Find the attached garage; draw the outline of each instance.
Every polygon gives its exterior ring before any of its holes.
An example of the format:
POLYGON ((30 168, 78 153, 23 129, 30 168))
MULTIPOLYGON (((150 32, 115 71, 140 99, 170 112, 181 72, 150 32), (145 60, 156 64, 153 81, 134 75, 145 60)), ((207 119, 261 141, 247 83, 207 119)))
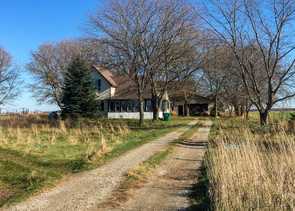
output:
POLYGON ((172 104, 173 109, 172 107, 173 112, 179 116, 187 116, 188 114, 191 116, 195 116, 209 114, 210 112, 211 104, 212 104, 210 100, 208 98, 197 95, 193 95, 195 96, 191 96, 186 100, 185 101, 184 97, 179 96, 173 99, 172 104))

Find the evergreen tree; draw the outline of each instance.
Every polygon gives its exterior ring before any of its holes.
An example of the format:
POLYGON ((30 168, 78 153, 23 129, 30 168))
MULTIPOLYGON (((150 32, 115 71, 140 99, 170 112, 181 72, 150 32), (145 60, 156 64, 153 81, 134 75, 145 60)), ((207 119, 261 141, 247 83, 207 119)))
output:
POLYGON ((69 66, 65 75, 62 100, 61 99, 62 105, 62 114, 63 118, 69 117, 74 118, 79 116, 86 117, 90 117, 94 115, 97 111, 98 106, 96 99, 96 93, 93 81, 92 80, 91 73, 90 69, 88 65, 85 61, 78 57, 73 60, 69 66))

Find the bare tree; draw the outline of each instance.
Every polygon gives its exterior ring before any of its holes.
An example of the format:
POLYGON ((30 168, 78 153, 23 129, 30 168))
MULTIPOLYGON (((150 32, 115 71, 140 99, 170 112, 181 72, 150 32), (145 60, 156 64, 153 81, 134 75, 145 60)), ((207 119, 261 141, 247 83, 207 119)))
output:
POLYGON ((203 72, 203 83, 208 89, 209 93, 213 98, 214 96, 214 106, 215 110, 214 113, 215 117, 217 117, 219 110, 218 108, 221 103, 221 97, 225 95, 224 94, 226 91, 226 84, 229 82, 228 79, 230 76, 229 71, 233 68, 233 64, 229 55, 229 53, 225 47, 216 45, 218 46, 213 45, 208 52, 206 58, 204 65, 203 72))
POLYGON ((48 102, 57 104, 60 108, 61 104, 61 99, 62 89, 64 81, 64 75, 66 70, 72 59, 78 56, 83 58, 91 63, 95 63, 99 59, 100 55, 99 41, 90 39, 85 39, 79 40, 64 41, 57 43, 50 43, 41 45, 36 51, 32 52, 32 57, 31 62, 27 65, 27 69, 31 72, 35 79, 34 83, 31 86, 34 94, 37 99, 41 102, 47 101, 48 102))
POLYGON ((2 48, 0 48, 0 105, 4 105, 7 101, 11 100, 17 96, 18 92, 17 93, 19 74, 16 68, 12 66, 12 59, 10 55, 2 48))
POLYGON ((215 40, 215 46, 214 44, 209 47, 205 61, 203 71, 203 90, 205 87, 205 91, 209 92, 208 94, 215 98, 215 113, 217 116, 218 110, 218 105, 221 105, 225 108, 227 108, 231 115, 234 111, 237 116, 241 116, 242 115, 249 110, 248 97, 238 70, 239 67, 230 48, 222 43, 215 40))
POLYGON ((192 75, 196 71, 200 69, 202 59, 199 50, 201 43, 201 33, 196 28, 196 19, 191 6, 184 1, 168 0, 170 1, 159 1, 156 15, 155 22, 151 27, 157 30, 149 30, 151 38, 145 47, 152 50, 147 52, 151 52, 149 63, 149 71, 148 78, 152 96, 153 116, 154 121, 158 118, 158 113, 162 98, 167 91, 168 87, 172 87, 176 81, 184 80, 192 75))
POLYGON ((195 26, 195 17, 190 6, 184 1, 169 0, 165 1, 155 0, 128 0, 124 1, 114 1, 103 11, 99 11, 96 16, 91 17, 92 29, 99 38, 103 31, 104 41, 109 47, 109 54, 107 63, 111 63, 112 66, 124 73, 129 75, 137 85, 138 98, 141 103, 141 122, 143 119, 143 94, 144 90, 149 89, 152 96, 153 118, 157 119, 162 97, 164 96, 170 83, 185 75, 189 76, 196 70, 200 68, 197 50, 195 46, 198 35, 195 26))
POLYGON ((234 112, 236 116, 241 116, 248 113, 251 106, 251 105, 248 99, 248 96, 242 82, 241 78, 236 75, 236 71, 231 71, 229 70, 228 76, 226 79, 226 83, 224 87, 224 91, 222 94, 221 99, 228 108, 230 110, 231 114, 234 112))
POLYGON ((230 48, 239 67, 239 72, 250 101, 256 107, 260 114, 260 121, 262 125, 266 124, 269 110, 277 103, 295 96, 295 91, 293 86, 295 71, 294 67, 295 63, 295 58, 294 53, 295 49, 294 36, 294 30, 290 30, 294 25, 295 5, 292 0, 267 0, 263 1, 253 0, 211 0, 209 1, 202 1, 205 13, 200 14, 206 26, 222 39, 230 48))
POLYGON ((112 1, 108 6, 91 17, 92 33, 98 37, 103 37, 103 42, 108 48, 108 56, 105 64, 110 65, 121 72, 129 76, 131 80, 133 80, 136 85, 138 100, 140 104, 140 124, 143 125, 144 115, 144 91, 146 90, 152 57, 156 49, 154 42, 157 42, 157 37, 154 37, 154 31, 159 30, 155 24, 156 22, 160 21, 158 14, 158 6, 161 1, 135 0, 128 0, 124 1, 112 1))
MULTIPOLYGON (((158 52, 161 54, 156 54, 158 59, 154 66, 150 71, 149 80, 151 84, 151 91, 153 98, 153 102, 157 99, 153 106, 154 114, 154 119, 158 116, 157 112, 159 107, 161 103, 161 99, 167 90, 173 88, 177 88, 176 83, 186 84, 191 82, 194 74, 202 68, 204 52, 200 52, 198 48, 200 48, 200 37, 195 34, 197 32, 193 32, 188 28, 183 28, 183 33, 188 36, 173 37, 176 40, 170 40, 169 44, 161 46, 158 52)), ((189 115, 189 112, 186 113, 189 115)))

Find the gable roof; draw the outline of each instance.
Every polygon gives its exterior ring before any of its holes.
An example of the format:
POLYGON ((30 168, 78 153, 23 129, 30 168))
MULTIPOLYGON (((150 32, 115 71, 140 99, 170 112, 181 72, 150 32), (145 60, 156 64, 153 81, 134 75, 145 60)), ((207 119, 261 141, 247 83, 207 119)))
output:
POLYGON ((103 76, 103 77, 111 86, 116 87, 118 86, 118 83, 116 82, 116 78, 113 74, 112 72, 107 69, 97 65, 93 65, 94 69, 102 76, 103 76))
POLYGON ((117 74, 105 68, 98 65, 94 65, 93 68, 94 66, 95 71, 99 73, 111 86, 116 88, 115 94, 110 98, 113 99, 124 100, 133 99, 137 99, 137 90, 135 82, 126 75, 122 74, 117 74))

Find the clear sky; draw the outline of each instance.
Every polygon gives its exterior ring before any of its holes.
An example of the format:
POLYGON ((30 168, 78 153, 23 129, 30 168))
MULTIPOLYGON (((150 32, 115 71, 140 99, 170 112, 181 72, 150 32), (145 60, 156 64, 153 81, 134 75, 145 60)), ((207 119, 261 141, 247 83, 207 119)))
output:
POLYGON ((87 23, 89 14, 90 14, 103 4, 104 0, 2 0, 0 7, 0 46, 4 47, 13 57, 15 65, 19 67, 22 74, 22 78, 24 82, 21 94, 16 100, 8 105, 5 105, 4 108, 11 110, 26 108, 33 110, 39 110, 48 111, 57 109, 54 105, 38 104, 30 94, 30 90, 26 87, 32 80, 28 72, 26 71, 25 66, 30 60, 30 53, 43 43, 48 42, 56 42, 65 39, 70 39, 79 37, 85 35, 85 31, 83 29, 87 23))
MULTIPOLYGON (((85 35, 85 31, 83 29, 87 23, 89 14, 93 12, 105 2, 109 0, 1 0, 0 9, 0 46, 4 47, 14 58, 14 64, 18 66, 22 74, 23 83, 20 96, 16 100, 9 104, 4 106, 4 108, 10 111, 20 110, 23 108, 28 108, 32 111, 38 110, 45 111, 49 111, 58 109, 55 105, 49 105, 45 103, 39 104, 36 101, 31 95, 30 91, 27 87, 32 80, 29 73, 26 71, 25 66, 30 60, 30 53, 43 43, 48 42, 57 42, 64 39, 70 39, 79 37, 85 35)), ((294 106, 295 103, 288 101, 284 106, 294 106)))

